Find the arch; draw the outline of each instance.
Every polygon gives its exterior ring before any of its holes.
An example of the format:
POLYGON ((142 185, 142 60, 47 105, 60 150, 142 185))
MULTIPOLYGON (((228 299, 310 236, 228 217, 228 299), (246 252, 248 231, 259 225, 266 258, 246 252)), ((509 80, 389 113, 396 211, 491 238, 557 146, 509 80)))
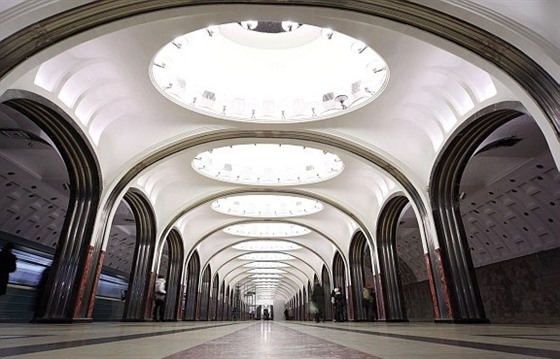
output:
POLYGON ((379 218, 377 233, 377 246, 380 271, 380 285, 376 291, 381 299, 379 307, 383 306, 383 308, 379 308, 379 318, 389 322, 402 321, 407 321, 406 314, 398 265, 398 259, 396 243, 396 232, 398 224, 398 219, 404 208, 409 202, 407 198, 403 196, 398 196, 388 201, 382 209, 379 218))
POLYGON ((220 287, 218 299, 218 302, 216 306, 217 310, 216 320, 220 321, 224 320, 224 315, 223 315, 225 303, 225 292, 224 294, 225 288, 225 280, 222 280, 220 287))
MULTIPOLYGON (((339 288, 343 296, 343 297, 347 298, 346 291, 346 270, 343 258, 341 254, 337 251, 334 255, 332 269, 333 267, 333 276, 334 288, 339 288)), ((346 311, 347 305, 345 311, 343 315, 343 320, 346 320, 347 316, 346 315, 346 311)))
POLYGON ((167 276, 167 292, 165 304, 165 309, 164 320, 169 321, 175 321, 179 319, 182 299, 182 293, 183 289, 181 283, 181 279, 183 271, 184 255, 183 242, 181 236, 177 230, 173 230, 167 235, 166 240, 168 245, 169 253, 167 276))
POLYGON ((42 308, 36 321, 43 322, 67 322, 89 320, 93 311, 96 278, 100 275, 103 256, 101 249, 101 241, 96 241, 92 246, 91 239, 99 206, 102 184, 101 171, 95 153, 86 136, 71 118, 61 109, 51 102, 35 94, 20 90, 8 90, 3 95, 0 102, 27 117, 44 131, 51 140, 64 162, 68 173, 70 194, 67 211, 57 244, 55 253, 44 295, 42 308))
POLYGON ((196 311, 198 300, 198 292, 200 273, 200 261, 198 253, 195 251, 191 256, 188 263, 187 274, 187 282, 185 306, 184 315, 184 320, 196 320, 196 311))
POLYGON ((365 236, 362 231, 357 231, 352 238, 350 245, 349 259, 350 267, 350 274, 352 278, 352 284, 351 288, 352 292, 353 320, 358 321, 366 321, 370 319, 367 315, 367 308, 364 308, 362 301, 362 291, 365 286, 373 286, 373 273, 370 249, 365 236))
POLYGON ((148 200, 143 193, 135 189, 131 189, 124 195, 124 200, 129 206, 135 219, 136 229, 136 241, 131 272, 127 291, 128 296, 123 313, 123 321, 141 321, 150 319, 152 317, 151 310, 155 279, 155 273, 150 272, 154 257, 156 231, 156 226, 154 212, 148 200))
POLYGON ((229 316, 230 298, 230 286, 225 287, 225 280, 221 282, 224 289, 223 301, 222 316, 222 320, 229 320, 229 316))
POLYGON ((331 282, 328 270, 326 265, 323 265, 321 273, 321 279, 322 285, 324 292, 324 302, 325 300, 324 306, 325 310, 324 317, 325 320, 333 320, 333 315, 332 304, 330 300, 331 294, 331 282))
MULTIPOLYGON (((300 285, 302 285, 300 280, 296 277, 294 273, 287 273, 283 274, 282 285, 287 288, 289 288, 291 292, 297 291, 300 285), (296 279, 290 277, 292 276, 296 279)), ((249 270, 241 273, 235 276, 231 281, 231 283, 235 283, 237 285, 241 285, 245 284, 251 280, 249 270), (235 281, 239 276, 243 276, 243 277, 235 282, 235 281)))
POLYGON ((446 277, 449 287, 449 295, 447 299, 451 312, 452 320, 456 322, 487 322, 487 320, 479 290, 460 212, 459 193, 461 178, 468 162, 475 152, 480 143, 499 127, 509 121, 523 115, 523 110, 516 103, 502 103, 499 107, 495 105, 474 115, 460 128, 456 132, 445 145, 440 153, 430 176, 430 198, 432 205, 437 233, 440 233, 440 248, 435 250, 442 277, 446 277))
MULTIPOLYGON (((135 178, 141 171, 165 158, 188 148, 206 143, 231 139, 250 138, 272 138, 298 140, 314 142, 337 147, 374 164, 387 171, 389 175, 402 185, 404 190, 408 192, 422 218, 422 229, 430 247, 435 247, 434 238, 429 231, 429 222, 427 208, 414 184, 401 172, 395 167, 368 149, 350 141, 334 137, 323 133, 319 135, 313 132, 297 131, 284 131, 271 133, 259 131, 246 130, 232 130, 206 134, 189 138, 170 145, 148 156, 141 162, 131 168, 116 184, 104 205, 104 209, 109 210, 120 192, 126 187, 127 183, 135 178)), ((182 215, 199 206, 219 197, 241 193, 262 192, 262 188, 245 188, 241 189, 234 189, 220 192, 201 199, 184 208, 170 220, 164 232, 170 229, 182 215)), ((366 228, 358 217, 332 200, 323 196, 312 194, 307 191, 281 188, 275 191, 279 193, 291 193, 311 197, 329 204, 343 212, 358 223, 359 227, 366 228)), ((438 277, 439 281, 434 281, 439 293, 443 293, 438 298, 438 306, 445 307, 446 284, 444 279, 438 277)), ((104 227, 103 232, 107 231, 107 222, 105 217, 102 221, 104 227)), ((436 260, 430 260, 430 265, 435 266, 436 260)), ((435 267, 433 273, 437 273, 435 267)))
POLYGON ((209 312, 208 319, 213 321, 218 320, 217 318, 219 298, 218 299, 219 291, 219 283, 220 279, 218 273, 216 273, 212 282, 212 286, 211 293, 209 301, 209 312))
POLYGON ((200 297, 197 313, 198 311, 198 320, 209 320, 210 297, 211 285, 212 274, 210 264, 205 269, 201 278, 200 289, 200 297))
MULTIPOLYGON (((448 16, 433 16, 434 10, 415 3, 403 3, 399 1, 389 1, 381 3, 357 1, 348 1, 341 4, 336 4, 337 8, 353 11, 388 19, 412 26, 450 41, 469 50, 487 60, 505 72, 521 85, 543 110, 554 127, 559 133, 558 114, 558 83, 531 59, 513 46, 480 29, 459 19, 448 16)), ((131 5, 115 4, 97 4, 73 10, 71 19, 67 16, 54 16, 41 22, 44 29, 54 29, 38 33, 30 26, 9 37, 2 42, 6 50, 6 56, 2 58, 1 75, 5 75, 21 62, 49 46, 76 34, 108 22, 161 9, 171 4, 151 4, 140 9, 131 5), (67 26, 71 20, 74 26, 67 26), (117 5, 119 11, 115 11, 117 5)), ((333 7, 332 3, 308 1, 296 1, 292 4, 333 7)), ((175 6, 187 6, 193 3, 188 1, 175 2, 175 6)), ((441 294, 442 287, 438 281, 436 284, 441 294)), ((259 1, 259 3, 269 3, 269 1, 259 1)), ((423 216, 427 214, 421 210, 423 216)))

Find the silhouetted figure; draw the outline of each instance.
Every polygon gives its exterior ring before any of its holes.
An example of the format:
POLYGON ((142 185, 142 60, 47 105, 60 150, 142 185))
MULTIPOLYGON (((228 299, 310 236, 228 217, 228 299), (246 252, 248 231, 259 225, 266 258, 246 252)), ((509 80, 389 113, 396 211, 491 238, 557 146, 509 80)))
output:
POLYGON ((344 295, 341 293, 340 288, 336 288, 334 289, 335 293, 334 295, 335 315, 335 320, 336 322, 340 322, 344 321, 344 310, 346 302, 344 295))
POLYGON ((45 306, 46 301, 44 300, 44 296, 47 283, 50 272, 51 267, 47 266, 43 271, 40 279, 38 284, 36 288, 36 293, 34 311, 34 315, 31 321, 34 321, 42 316, 44 312, 45 306))
POLYGON ((366 286, 364 286, 362 292, 362 307, 363 307, 366 314, 366 321, 370 321, 371 319, 371 312, 373 301, 372 293, 370 288, 366 286))
POLYGON ((121 301, 126 301, 128 295, 128 291, 126 288, 125 290, 121 290, 121 301))
POLYGON ((159 276, 155 283, 154 303, 153 316, 155 322, 164 320, 165 307, 166 289, 166 282, 165 277, 159 276))
POLYGON ((311 298, 314 308, 314 318, 315 322, 319 323, 320 322, 324 322, 324 291, 322 287, 319 282, 315 282, 311 298))
POLYGON ((289 319, 289 312, 288 308, 285 308, 284 312, 285 320, 288 321, 289 319))
POLYGON ((14 247, 13 243, 6 243, 0 253, 0 296, 5 295, 7 290, 7 286, 9 282, 9 274, 15 272, 17 268, 16 264, 17 258, 12 252, 14 247))

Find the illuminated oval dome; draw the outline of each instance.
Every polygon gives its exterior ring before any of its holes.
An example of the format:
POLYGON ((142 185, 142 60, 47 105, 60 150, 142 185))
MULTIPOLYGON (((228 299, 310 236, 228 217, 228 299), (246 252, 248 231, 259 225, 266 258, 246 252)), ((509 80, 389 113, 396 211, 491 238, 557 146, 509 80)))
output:
POLYGON ((220 213, 237 216, 248 217, 276 218, 283 217, 292 217, 308 215, 316 213, 322 210, 323 206, 321 202, 303 197, 291 196, 269 195, 261 194, 263 195, 243 195, 220 198, 212 203, 211 208, 220 213))
POLYGON ((188 109, 215 117, 240 121, 274 123, 306 121, 336 116, 356 109, 370 102, 381 93, 388 80, 388 67, 384 60, 372 49, 362 42, 332 29, 285 21, 242 21, 203 28, 175 38, 157 52, 150 67, 150 76, 155 87, 167 98, 188 109))
POLYGON ((302 247, 292 242, 273 240, 251 240, 253 241, 248 241, 234 245, 233 248, 238 250, 253 251, 279 251, 296 250, 302 247))
POLYGON ((305 227, 299 225, 279 222, 255 222, 251 223, 246 223, 229 226, 224 229, 226 233, 237 236, 256 238, 285 238, 305 235, 310 233, 312 231, 305 227))
POLYGON ((210 178, 227 182, 255 185, 300 185, 324 181, 333 178, 342 172, 344 166, 342 160, 336 155, 327 151, 299 145, 277 144, 243 144, 215 148, 198 154, 192 161, 192 167, 199 173, 210 178))
POLYGON ((259 261, 255 262, 251 262, 243 265, 243 267, 266 269, 285 268, 289 266, 290 265, 280 262, 264 262, 259 261))
POLYGON ((294 257, 290 255, 282 253, 272 252, 273 253, 267 252, 263 252, 265 253, 251 253, 245 254, 237 258, 242 260, 259 261, 279 261, 290 260, 294 259, 294 257))

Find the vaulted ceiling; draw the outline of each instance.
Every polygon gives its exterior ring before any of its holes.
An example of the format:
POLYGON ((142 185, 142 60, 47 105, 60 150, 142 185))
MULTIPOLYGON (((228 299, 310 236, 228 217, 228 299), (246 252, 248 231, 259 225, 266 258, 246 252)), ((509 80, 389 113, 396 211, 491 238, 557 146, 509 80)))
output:
MULTIPOLYGON (((257 222, 280 222, 309 228, 309 234, 278 238, 299 245, 299 249, 277 251, 293 258, 282 261, 286 286, 277 290, 277 296, 286 299, 320 273, 324 264, 330 269, 336 250, 347 258, 351 240, 357 229, 365 233, 371 245, 375 244, 376 220, 386 200, 397 195, 410 196, 411 185, 427 204, 432 170, 448 141, 482 111, 504 103, 517 103, 528 113, 501 128, 483 142, 467 168, 460 187, 465 194, 461 207, 475 265, 484 265, 543 248, 558 246, 557 225, 560 191, 552 198, 539 198, 527 187, 540 180, 543 187, 558 188, 560 181, 556 168, 560 160, 558 128, 527 90, 505 67, 442 35, 438 27, 405 21, 404 12, 422 8, 428 13, 440 11, 467 22, 520 49, 558 83, 560 32, 558 28, 558 4, 553 1, 533 1, 528 12, 527 4, 477 1, 417 3, 390 1, 385 5, 402 6, 400 16, 381 15, 380 4, 353 2, 336 5, 313 1, 296 1, 287 6, 277 2, 222 4, 182 1, 173 6, 155 5, 145 13, 126 7, 114 19, 66 36, 10 69, 0 80, 0 95, 17 89, 36 94, 59 106, 82 131, 94 150, 102 172, 105 199, 124 177, 133 174, 125 189, 135 188, 147 196, 156 214, 158 247, 164 267, 166 260, 165 237, 173 227, 180 233, 187 256, 197 251, 203 267, 207 265, 229 284, 238 283, 250 274, 242 255, 261 250, 238 250, 232 246, 255 238, 223 232, 230 225, 257 222), (261 118, 227 118, 169 100, 155 87, 150 75, 156 52, 179 36, 212 26, 250 20, 278 23, 288 20, 334 30, 363 42, 386 62, 387 81, 371 101, 343 112, 343 104, 335 115, 295 121, 268 121, 261 118), (344 167, 337 176, 308 184, 234 183, 203 176, 191 164, 201 153, 225 146, 250 144, 294 145, 303 148, 314 148, 338 156, 344 167), (215 211, 211 205, 220 198, 250 195, 298 196, 320 202, 321 212, 299 216, 238 216, 215 211), (485 232, 474 211, 523 214, 523 209, 511 209, 525 201, 511 194, 511 190, 526 191, 543 210, 531 223, 538 236, 528 236, 515 244, 499 243, 494 234, 485 232), (500 207, 491 201, 508 196, 508 204, 500 207), (492 199, 487 196, 489 187, 495 188, 492 199)), ((0 230, 48 248, 55 248, 68 201, 68 178, 64 163, 45 133, 24 116, 6 105, 0 105, 0 179, 2 188, 0 230)), ((85 1, 14 1, 1 3, 2 39, 49 16, 95 4, 85 1)), ((121 202, 112 219, 112 226, 104 245, 107 251, 105 264, 118 272, 129 273, 136 232, 134 218, 126 202, 121 202)), ((398 232, 399 258, 408 265, 415 280, 423 280, 422 236, 414 206, 408 206, 401 218, 398 232)), ((324 79, 352 68, 321 68, 321 58, 315 59, 324 79)), ((200 65, 196 71, 213 77, 219 69, 200 65)), ((213 63, 225 66, 238 60, 225 54, 213 63)), ((256 76, 249 66, 237 78, 256 76)), ((305 83, 294 78, 294 92, 305 83)), ((293 58, 296 67, 304 58, 293 58)), ((159 259, 152 270, 158 272, 159 259)), ((276 87, 272 80, 265 86, 276 87)), ((277 163, 269 163, 271 172, 277 163)))

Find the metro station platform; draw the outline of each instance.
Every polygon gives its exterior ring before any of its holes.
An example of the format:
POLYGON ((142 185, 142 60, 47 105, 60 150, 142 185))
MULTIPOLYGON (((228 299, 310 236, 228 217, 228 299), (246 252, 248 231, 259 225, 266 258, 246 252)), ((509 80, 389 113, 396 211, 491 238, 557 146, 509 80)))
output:
POLYGON ((173 359, 192 358, 200 359, 283 358, 295 359, 312 358, 371 359, 428 358, 432 359, 463 358, 490 359, 503 358, 560 358, 560 326, 543 324, 527 325, 446 325, 427 323, 326 323, 271 321, 250 322, 193 322, 155 323, 109 323, 44 325, 40 324, 14 324, 2 323, 0 333, 0 357, 21 359, 34 358, 48 359, 116 358, 146 359, 165 358, 173 359))

